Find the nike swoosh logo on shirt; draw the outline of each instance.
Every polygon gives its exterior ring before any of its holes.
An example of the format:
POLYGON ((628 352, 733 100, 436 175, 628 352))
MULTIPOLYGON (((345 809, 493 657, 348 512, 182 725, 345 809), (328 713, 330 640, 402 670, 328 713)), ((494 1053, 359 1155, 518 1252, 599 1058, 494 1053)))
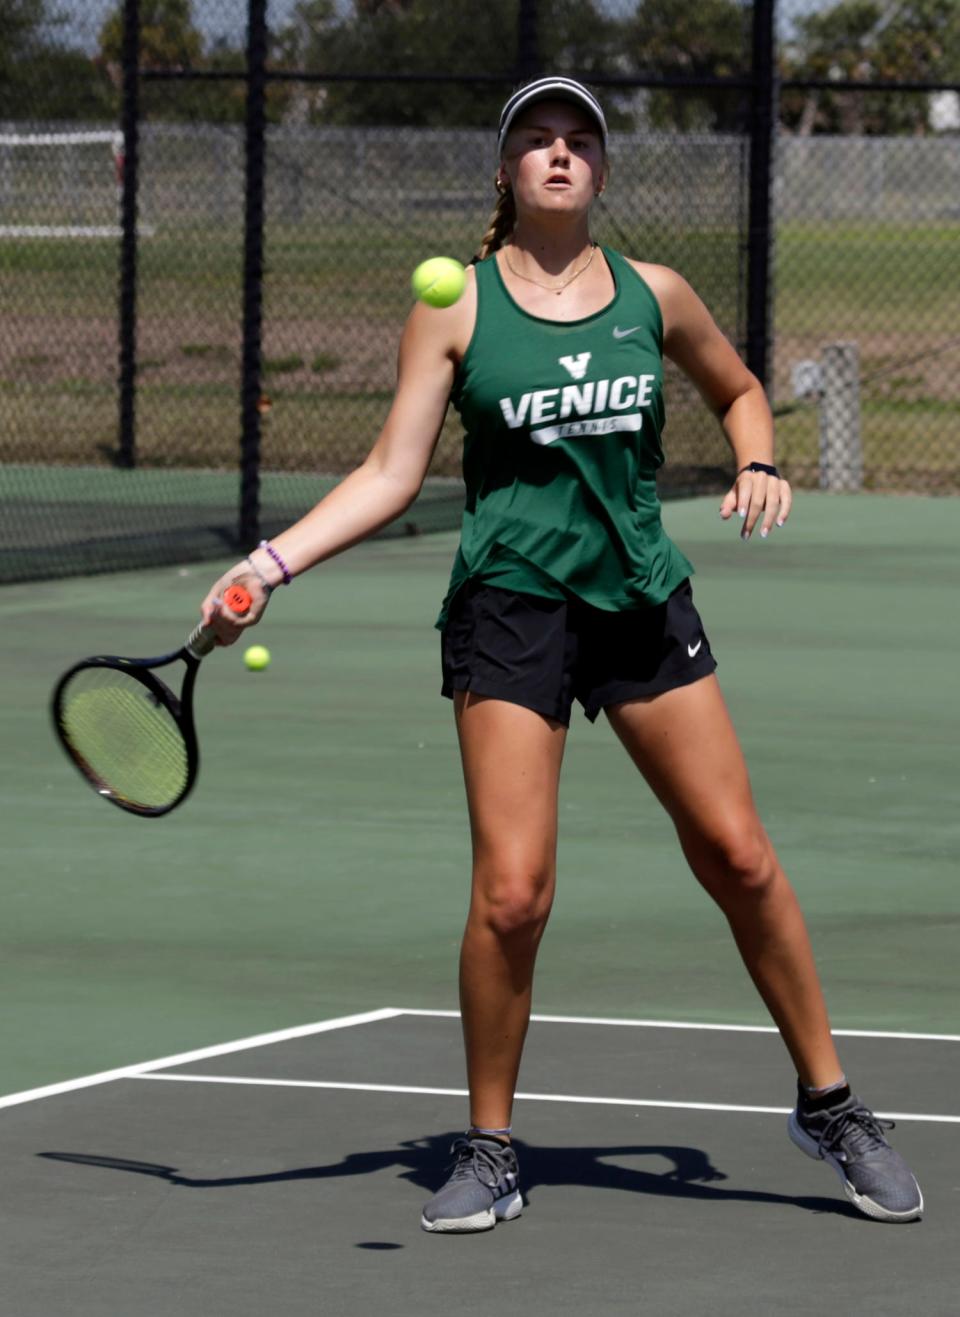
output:
POLYGON ((623 330, 615 326, 612 332, 614 338, 619 339, 625 338, 638 330, 642 327, 639 325, 623 330))
POLYGON ((699 651, 702 645, 702 637, 695 646, 693 646, 688 644, 688 656, 693 659, 699 651))

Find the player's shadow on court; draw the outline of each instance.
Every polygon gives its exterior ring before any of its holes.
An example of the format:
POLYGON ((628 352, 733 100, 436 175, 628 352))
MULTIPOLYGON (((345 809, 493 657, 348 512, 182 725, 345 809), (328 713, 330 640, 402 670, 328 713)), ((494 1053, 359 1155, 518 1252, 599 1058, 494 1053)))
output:
MULTIPOLYGON (((728 1203, 778 1204, 816 1213, 829 1213, 861 1219, 858 1211, 841 1199, 777 1193, 728 1184, 729 1176, 714 1165, 706 1151, 683 1145, 632 1144, 561 1147, 530 1146, 515 1140, 522 1170, 524 1198, 533 1200, 541 1187, 567 1186, 728 1203), (649 1166, 636 1164, 648 1160, 649 1166)), ((349 1178, 396 1168, 399 1175, 430 1195, 444 1180, 454 1134, 408 1141, 391 1148, 351 1153, 338 1162, 253 1175, 211 1178, 195 1177, 171 1166, 103 1155, 53 1151, 37 1153, 41 1158, 158 1178, 176 1186, 194 1189, 218 1189, 292 1181, 349 1178)))

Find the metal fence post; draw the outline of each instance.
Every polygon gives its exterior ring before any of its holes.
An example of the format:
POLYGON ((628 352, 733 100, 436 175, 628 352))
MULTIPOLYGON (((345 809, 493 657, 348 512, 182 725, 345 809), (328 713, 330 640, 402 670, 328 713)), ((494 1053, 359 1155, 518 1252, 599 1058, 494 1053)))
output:
POLYGON ((770 381, 769 357, 771 337, 770 316, 773 231, 771 220, 771 203, 774 131, 777 119, 776 108, 777 89, 775 65, 775 0, 753 0, 752 67, 753 85, 751 93, 747 265, 747 292, 746 363, 766 389, 770 381))
POLYGON ((517 65, 518 79, 522 81, 535 77, 541 70, 538 37, 538 0, 520 0, 518 20, 518 32, 517 65))
POLYGON ((136 463, 135 444, 137 289, 137 202, 138 180, 140 9, 138 0, 125 0, 122 57, 122 112, 123 156, 119 291, 118 466, 132 468, 136 463))
POLYGON ((241 546, 248 547, 260 538, 260 484, 262 329, 265 154, 265 104, 267 37, 266 12, 267 0, 249 0, 247 54, 246 144, 243 322, 241 403, 241 482, 238 532, 241 546))

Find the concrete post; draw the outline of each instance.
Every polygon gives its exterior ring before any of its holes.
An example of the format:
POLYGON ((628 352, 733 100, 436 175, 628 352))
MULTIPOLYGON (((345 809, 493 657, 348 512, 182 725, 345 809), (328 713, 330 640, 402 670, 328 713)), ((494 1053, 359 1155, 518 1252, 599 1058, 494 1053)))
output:
POLYGON ((823 373, 822 393, 819 412, 820 424, 820 489, 833 491, 859 491, 863 486, 863 469, 859 383, 859 352, 857 342, 830 344, 824 348, 822 357, 823 373))

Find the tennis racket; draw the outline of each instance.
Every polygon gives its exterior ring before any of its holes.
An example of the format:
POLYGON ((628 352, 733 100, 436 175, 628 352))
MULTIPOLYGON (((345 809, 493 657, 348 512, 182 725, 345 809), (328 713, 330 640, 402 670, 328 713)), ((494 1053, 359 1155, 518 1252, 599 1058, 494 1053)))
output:
MULTIPOLYGON (((193 717, 193 692, 200 661, 215 647, 216 639, 212 626, 198 625, 180 649, 159 657, 142 659, 107 656, 87 657, 63 673, 52 695, 52 712, 55 731, 69 758, 97 793, 121 809, 147 818, 165 815, 182 803, 195 783, 199 766, 199 752, 193 717), (180 661, 187 665, 178 696, 155 672, 180 661)), ((242 616, 251 608, 251 595, 241 586, 233 585, 224 590, 223 601, 233 613, 242 616)))

